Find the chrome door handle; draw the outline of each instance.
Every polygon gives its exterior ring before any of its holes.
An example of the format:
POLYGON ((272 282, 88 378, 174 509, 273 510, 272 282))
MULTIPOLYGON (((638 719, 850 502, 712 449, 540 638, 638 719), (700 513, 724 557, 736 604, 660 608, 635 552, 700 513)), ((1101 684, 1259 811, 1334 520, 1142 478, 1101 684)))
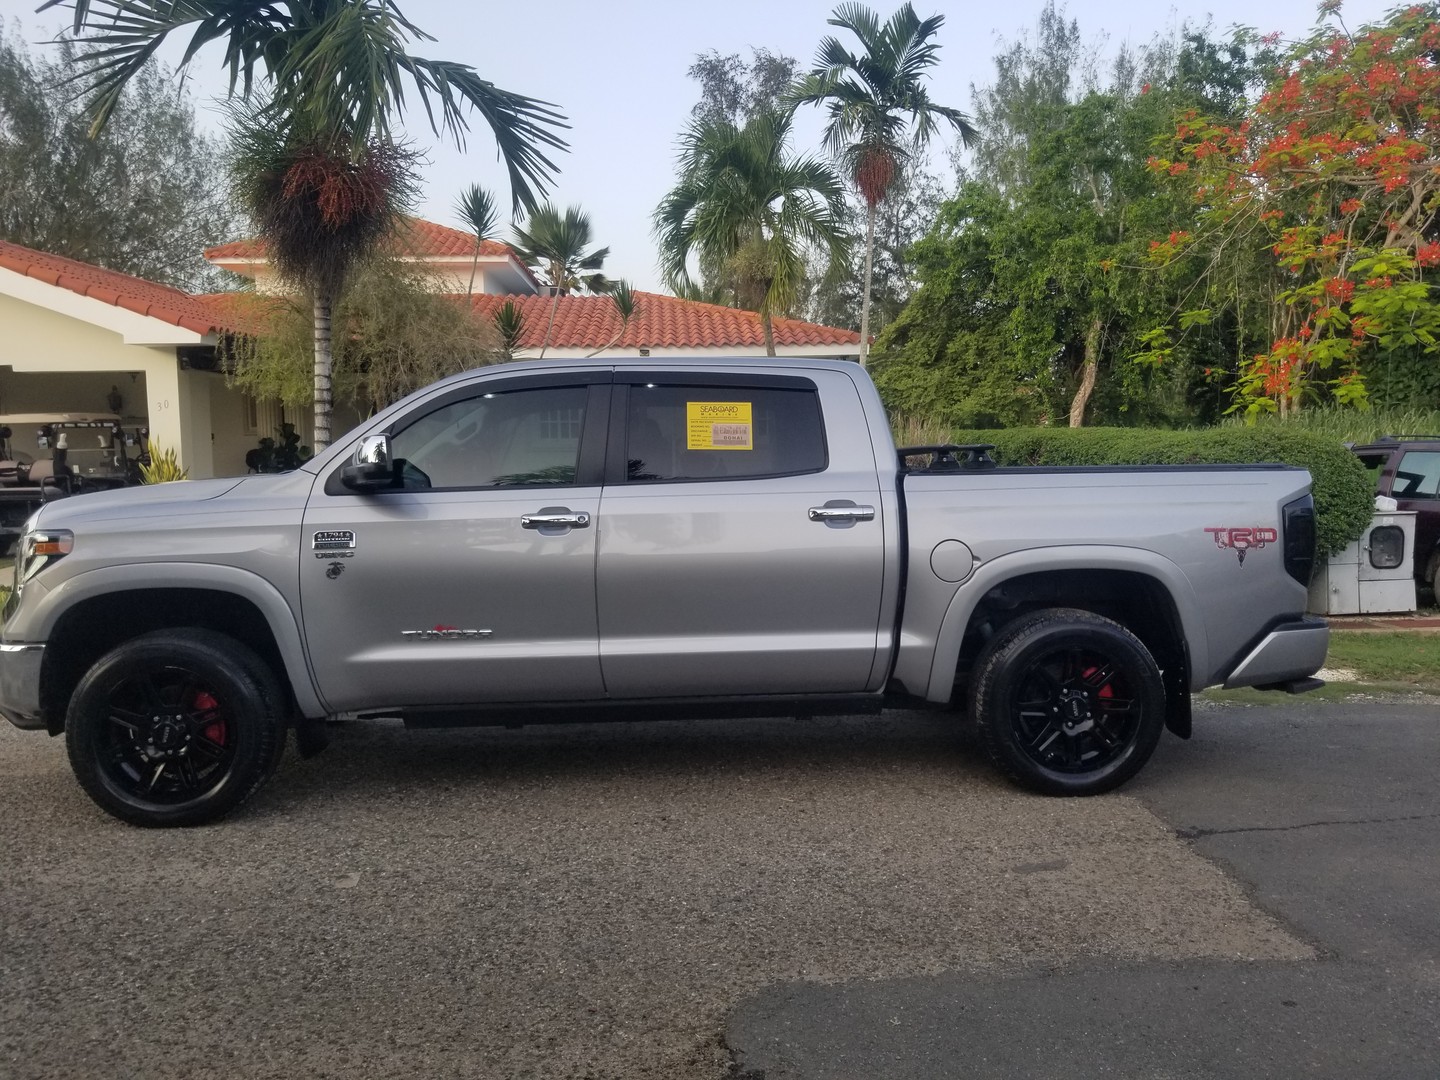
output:
POLYGON ((523 514, 520 519, 523 529, 538 529, 544 527, 572 527, 579 528, 588 527, 591 519, 589 512, 553 511, 548 510, 530 514, 523 514))
POLYGON ((811 521, 864 521, 873 520, 875 516, 875 509, 870 506, 831 506, 811 507, 808 511, 808 516, 811 521))

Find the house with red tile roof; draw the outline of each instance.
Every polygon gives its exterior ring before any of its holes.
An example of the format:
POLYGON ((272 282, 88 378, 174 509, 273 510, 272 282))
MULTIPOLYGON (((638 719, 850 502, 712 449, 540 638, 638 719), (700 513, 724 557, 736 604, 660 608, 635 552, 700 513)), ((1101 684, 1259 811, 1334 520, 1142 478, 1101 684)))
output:
MULTIPOLYGON (((635 317, 624 327, 609 296, 570 293, 556 297, 531 273, 510 245, 490 239, 477 244, 473 234, 416 218, 407 218, 392 246, 396 257, 423 267, 434 279, 436 289, 470 301, 477 311, 489 318, 508 300, 521 310, 524 324, 516 357, 537 357, 550 327, 545 357, 566 358, 591 355, 601 351, 657 356, 766 355, 760 316, 752 312, 651 293, 638 292, 635 317)), ((776 355, 847 359, 859 358, 858 332, 776 317, 772 325, 776 355)), ((258 291, 279 291, 280 285, 259 242, 239 241, 206 250, 205 257, 215 266, 252 278, 258 291)))
MULTIPOLYGON (((0 415, 45 412, 119 412, 127 429, 145 428, 156 443, 175 449, 192 479, 243 473, 246 452, 291 421, 308 441, 309 414, 291 415, 277 402, 255 401, 227 384, 216 360, 216 344, 223 335, 260 332, 251 294, 193 294, 75 260, 0 241, 0 415)), ((472 234, 410 217, 393 243, 396 256, 423 266, 439 290, 488 320, 507 302, 519 308, 524 322, 516 356, 537 357, 549 331, 544 357, 559 359, 602 354, 665 356, 765 356, 764 336, 757 313, 637 291, 635 316, 624 325, 610 297, 584 294, 552 295, 507 244, 489 240, 477 245, 472 234)), ((860 348, 855 331, 778 318, 772 321, 776 355, 856 359, 860 348)), ((280 292, 280 285, 260 242, 240 241, 209 249, 204 255, 212 264, 253 279, 258 294, 280 292)), ((11 438, 12 453, 34 455, 36 432, 18 426, 11 438)), ((359 420, 337 403, 336 432, 359 420)))
MULTIPOLYGON (((244 453, 276 425, 258 406, 230 387, 215 369, 215 335, 241 329, 229 300, 199 296, 79 261, 0 241, 0 416, 59 412, 119 414, 127 433, 145 429, 158 445, 174 448, 194 479, 244 471, 244 453)), ((25 461, 50 455, 38 445, 36 424, 13 424, 10 452, 25 461)))

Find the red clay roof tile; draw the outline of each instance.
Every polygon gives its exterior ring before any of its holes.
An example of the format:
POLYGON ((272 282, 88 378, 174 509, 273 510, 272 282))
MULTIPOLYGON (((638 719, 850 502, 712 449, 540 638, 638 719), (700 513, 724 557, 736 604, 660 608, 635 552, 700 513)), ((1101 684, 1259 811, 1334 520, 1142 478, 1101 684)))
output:
MULTIPOLYGON (((650 293, 636 292, 636 315, 617 340, 621 323, 610 296, 568 295, 559 297, 549 341, 550 348, 597 348, 609 345, 621 349, 652 348, 719 348, 763 346, 764 338, 758 313, 650 293)), ((506 302, 514 303, 522 313, 524 328, 517 347, 523 349, 540 348, 550 317, 552 297, 536 295, 478 295, 471 298, 474 309, 488 320, 506 302)), ((777 317, 772 322, 776 346, 858 346, 859 334, 854 331, 777 317)))
POLYGON ((217 319, 215 310, 201 299, 177 289, 75 260, 0 240, 0 267, 91 298, 203 334, 233 328, 217 319))
MULTIPOLYGON (((395 240, 396 255, 425 258, 450 256, 473 257, 476 252, 476 242, 473 234, 417 218, 407 217, 395 240)), ((262 241, 246 239, 206 249, 205 257, 213 262, 229 259, 264 259, 265 247, 262 241)), ((479 251, 480 256, 504 256, 515 254, 510 245, 494 240, 480 242, 479 251)))

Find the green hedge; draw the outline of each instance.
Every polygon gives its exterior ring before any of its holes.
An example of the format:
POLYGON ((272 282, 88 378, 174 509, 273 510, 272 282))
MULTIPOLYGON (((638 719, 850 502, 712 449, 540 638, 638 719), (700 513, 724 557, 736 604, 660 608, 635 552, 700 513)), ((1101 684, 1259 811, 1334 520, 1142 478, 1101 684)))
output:
POLYGON ((1322 557, 1339 550, 1360 536, 1372 518, 1375 491, 1372 482, 1357 458, 1334 439, 1299 431, 1283 431, 1254 428, 1215 428, 1191 431, 1115 428, 1021 428, 1001 430, 957 431, 952 435, 956 443, 994 443, 994 458, 1002 465, 1100 465, 1284 463, 1310 470, 1317 513, 1318 546, 1322 557))

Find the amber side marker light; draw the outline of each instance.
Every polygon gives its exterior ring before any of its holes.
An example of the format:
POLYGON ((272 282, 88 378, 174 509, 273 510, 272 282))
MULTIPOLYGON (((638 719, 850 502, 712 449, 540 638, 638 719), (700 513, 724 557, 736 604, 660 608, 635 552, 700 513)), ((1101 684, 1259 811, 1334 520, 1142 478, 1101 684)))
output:
POLYGON ((73 549, 73 535, 65 534, 38 534, 32 539, 31 554, 39 557, 68 555, 73 549))

